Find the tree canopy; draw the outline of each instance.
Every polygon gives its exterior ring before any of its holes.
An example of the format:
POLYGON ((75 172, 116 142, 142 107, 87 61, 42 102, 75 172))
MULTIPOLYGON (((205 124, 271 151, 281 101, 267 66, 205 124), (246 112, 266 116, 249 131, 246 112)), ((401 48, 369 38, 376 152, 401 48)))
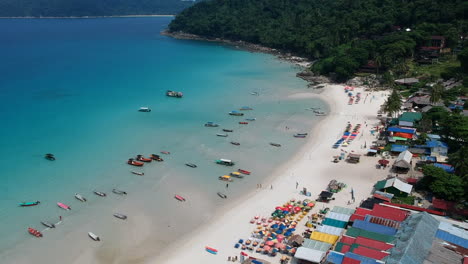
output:
POLYGON ((431 165, 424 165, 423 168, 424 178, 420 181, 420 186, 430 191, 437 197, 445 200, 452 201, 457 201, 460 199, 465 198, 465 189, 466 185, 460 176, 454 174, 450 174, 446 172, 442 169, 431 165))
POLYGON ((169 31, 181 31, 208 37, 236 40, 242 40, 292 52, 314 59, 321 59, 314 66, 314 70, 323 74, 334 72, 341 81, 348 78, 361 66, 369 60, 373 60, 383 68, 391 68, 401 63, 404 59, 413 55, 416 47, 428 45, 430 35, 444 35, 448 46, 453 47, 457 44, 459 33, 467 31, 468 2, 461 0, 436 1, 428 0, 403 1, 399 0, 337 0, 333 1, 325 0, 213 0, 198 3, 180 13, 169 27, 169 31))
POLYGON ((174 14, 178 13, 185 8, 190 6, 194 3, 191 1, 167 0, 65 0, 0 0, 0 17, 64 17, 75 16, 79 17, 84 16, 102 16, 125 15, 138 15, 161 14, 174 14))

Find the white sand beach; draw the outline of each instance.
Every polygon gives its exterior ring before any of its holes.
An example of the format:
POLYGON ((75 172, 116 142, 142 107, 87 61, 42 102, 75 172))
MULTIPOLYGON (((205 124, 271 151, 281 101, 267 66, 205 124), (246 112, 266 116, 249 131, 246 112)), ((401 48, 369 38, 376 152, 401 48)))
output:
MULTIPOLYGON (((370 146, 375 137, 369 131, 378 123, 377 112, 386 99, 386 92, 367 92, 362 88, 357 88, 355 92, 361 92, 363 98, 359 104, 348 105, 348 98, 343 85, 328 85, 321 94, 304 93, 293 95, 293 97, 308 97, 317 96, 327 101, 330 106, 331 111, 325 119, 310 132, 305 146, 297 155, 277 170, 277 174, 273 176, 271 182, 263 182, 262 187, 243 199, 238 204, 231 208, 227 208, 212 219, 182 240, 175 243, 163 254, 152 260, 148 263, 164 263, 169 264, 192 263, 226 263, 229 256, 239 256, 240 250, 233 247, 240 238, 247 239, 256 226, 248 222, 255 216, 269 217, 276 206, 281 205, 293 198, 305 200, 306 196, 299 194, 304 186, 313 195, 307 198, 315 199, 320 192, 326 188, 331 179, 348 184, 346 189, 335 195, 335 200, 328 204, 317 203, 312 212, 316 212, 320 209, 337 205, 347 207, 356 207, 360 201, 368 197, 375 182, 386 177, 389 169, 381 170, 374 168, 378 158, 363 156, 359 164, 350 164, 343 161, 332 163, 333 157, 340 154, 340 149, 332 149, 333 143, 342 136, 348 121, 353 125, 362 124, 361 134, 345 149, 348 153, 367 154, 364 145, 370 146), (218 255, 212 255, 205 251, 205 245, 219 250, 218 255), (355 202, 348 205, 351 198, 350 188, 354 189, 355 202)), ((247 251, 249 255, 267 260, 271 258, 247 251)), ((304 229, 305 218, 299 226, 304 229)))

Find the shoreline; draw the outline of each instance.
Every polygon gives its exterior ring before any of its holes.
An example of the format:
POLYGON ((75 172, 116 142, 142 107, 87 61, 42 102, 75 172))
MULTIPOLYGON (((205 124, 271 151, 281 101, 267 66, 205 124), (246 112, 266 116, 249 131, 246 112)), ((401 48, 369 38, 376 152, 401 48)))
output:
MULTIPOLYGON (((256 190, 242 198, 237 204, 230 208, 222 208, 215 217, 186 236, 177 243, 170 245, 166 251, 148 263, 160 263, 173 264, 196 260, 196 263, 219 263, 229 256, 236 256, 240 251, 233 248, 234 243, 240 238, 246 238, 254 226, 248 222, 254 215, 269 216, 275 206, 282 204, 292 198, 299 199, 307 198, 297 192, 306 186, 312 194, 311 200, 322 190, 323 190, 331 179, 336 179, 344 182, 356 190, 356 201, 367 196, 374 181, 361 180, 362 174, 375 179, 380 179, 386 175, 386 171, 375 172, 362 164, 356 165, 343 162, 336 164, 331 162, 332 153, 339 151, 330 147, 339 135, 349 119, 354 123, 358 120, 368 120, 373 112, 376 121, 376 113, 384 97, 370 107, 364 104, 356 105, 360 109, 352 115, 346 110, 355 106, 346 107, 346 95, 338 90, 343 87, 339 85, 328 85, 322 94, 313 95, 325 101, 330 106, 330 113, 310 130, 311 136, 301 149, 289 160, 277 168, 277 172, 269 178, 266 187, 256 190), (219 253, 216 257, 205 253, 203 249, 207 245, 219 249, 219 253), (342 176, 352 169, 359 172, 352 179, 342 176), (318 178, 305 176, 322 172, 318 178), (318 135, 326 135, 328 140, 322 140, 318 135), (329 173, 339 168, 341 174, 329 173), (186 248, 186 251, 176 253, 178 248, 186 248), (295 182, 299 182, 299 188, 294 188, 295 182), (270 185, 274 186, 274 190, 270 190, 270 185)), ((346 206, 345 199, 335 201, 329 204, 346 206)), ((339 196, 349 196, 349 189, 345 189, 339 196)), ((353 141, 353 146, 347 150, 356 149, 358 143, 353 141)), ((318 204, 314 209, 315 210, 322 206, 318 204)), ((309 92, 302 95, 309 96, 309 92)))
POLYGON ((122 15, 102 16, 75 16, 55 17, 37 17, 33 16, 19 17, 0 17, 0 19, 84 19, 105 18, 128 18, 149 17, 173 17, 176 15, 172 14, 155 14, 153 15, 149 14, 147 15, 122 15))

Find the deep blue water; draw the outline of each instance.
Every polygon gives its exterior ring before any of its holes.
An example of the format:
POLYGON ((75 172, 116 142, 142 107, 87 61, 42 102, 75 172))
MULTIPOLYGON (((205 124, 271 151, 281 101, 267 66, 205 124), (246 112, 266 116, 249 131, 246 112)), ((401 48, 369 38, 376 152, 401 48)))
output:
MULTIPOLYGON (((301 147, 301 142, 292 138, 292 132, 283 130, 286 125, 297 131, 309 130, 315 120, 305 108, 324 104, 316 100, 285 100, 286 95, 305 91, 305 83, 295 77, 296 68, 269 55, 246 52, 216 44, 172 39, 159 34, 172 18, 108 18, 100 19, 0 19, 0 176, 0 252, 29 237, 25 231, 28 226, 40 228, 39 220, 54 219, 63 212, 56 205, 56 201, 72 205, 76 214, 85 213, 73 196, 76 191, 92 198, 91 190, 95 188, 110 192, 112 187, 124 188, 137 180, 125 163, 128 158, 140 153, 146 155, 168 149, 172 154, 162 166, 144 166, 145 173, 153 172, 155 180, 163 177, 165 173, 176 173, 182 178, 197 175, 204 184, 195 186, 199 192, 210 191, 220 184, 215 178, 231 170, 213 164, 213 160, 219 158, 232 158, 241 167, 256 170, 258 177, 267 177, 278 163, 285 160, 301 147), (223 127, 235 129, 235 133, 226 138, 215 137, 220 129, 202 127, 206 121, 218 122, 223 127), (253 106, 254 110, 246 112, 246 117, 231 117, 226 113, 245 105, 253 106), (185 96, 181 99, 167 98, 164 94, 167 89, 182 91, 185 96), (18 202, 40 200, 42 205, 32 208, 19 208, 18 202), (257 117, 256 121, 244 127, 236 123, 247 117, 257 117), (184 162, 192 162, 199 165, 199 170, 187 172, 184 162), (53 162, 43 159, 44 153, 54 153, 58 159, 53 162), (284 144, 281 149, 275 149, 267 144, 272 141, 284 144), (142 106, 149 106, 153 112, 141 113, 136 110, 142 106), (228 143, 232 140, 242 142, 237 148, 228 143), (255 90, 261 96, 251 96, 255 90)), ((233 184, 233 191, 241 192, 250 189, 247 178, 243 183, 233 184)))

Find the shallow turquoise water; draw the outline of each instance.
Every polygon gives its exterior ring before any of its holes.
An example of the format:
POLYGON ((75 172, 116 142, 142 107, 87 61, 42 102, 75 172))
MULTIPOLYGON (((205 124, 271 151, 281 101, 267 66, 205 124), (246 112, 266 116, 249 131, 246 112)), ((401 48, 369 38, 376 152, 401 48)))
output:
POLYGON ((40 229, 40 221, 56 219, 63 213, 56 205, 56 201, 71 205, 75 214, 84 213, 85 208, 73 198, 73 193, 78 192, 99 202, 91 192, 94 188, 109 192, 113 188, 145 188, 145 183, 129 173, 130 168, 124 161, 137 154, 146 155, 164 150, 172 151, 164 164, 148 164, 142 170, 155 176, 146 180, 156 182, 168 174, 177 174, 179 178, 198 177, 197 184, 192 186, 195 192, 214 192, 221 184, 216 178, 232 170, 212 163, 215 158, 232 158, 240 167, 255 171, 255 179, 247 179, 233 183, 230 191, 240 193, 253 189, 256 183, 269 176, 279 163, 288 159, 302 144, 301 140, 292 138, 293 131, 308 131, 316 120, 305 108, 313 106, 326 107, 322 101, 307 99, 285 100, 288 95, 305 91, 305 82, 295 77, 297 69, 268 55, 242 51, 216 44, 172 39, 158 34, 169 23, 171 18, 111 18, 107 19, 41 19, 0 20, 0 123, 0 164, 1 170, 0 193, 0 252, 30 237, 25 231, 28 225, 40 229), (255 109, 242 117, 228 116, 228 112, 245 105, 251 106, 255 109), (169 98, 163 95, 167 89, 182 91, 185 96, 181 99, 169 98), (42 201, 41 206, 22 208, 16 206, 20 201, 42 201), (215 137, 223 127, 236 130, 227 138, 215 137), (255 116, 256 120, 246 126, 238 125, 239 120, 255 116), (221 128, 204 128, 203 123, 213 121, 221 124, 221 128), (43 159, 44 153, 54 153, 58 159, 53 162, 43 159), (142 106, 149 106, 153 112, 141 113, 136 110, 142 106), (196 163, 200 166, 195 170, 185 167, 184 162, 196 163), (282 148, 270 147, 269 142, 282 143, 282 148), (242 142, 239 148, 230 144, 231 140, 242 142), (261 96, 251 96, 255 90, 261 96))

